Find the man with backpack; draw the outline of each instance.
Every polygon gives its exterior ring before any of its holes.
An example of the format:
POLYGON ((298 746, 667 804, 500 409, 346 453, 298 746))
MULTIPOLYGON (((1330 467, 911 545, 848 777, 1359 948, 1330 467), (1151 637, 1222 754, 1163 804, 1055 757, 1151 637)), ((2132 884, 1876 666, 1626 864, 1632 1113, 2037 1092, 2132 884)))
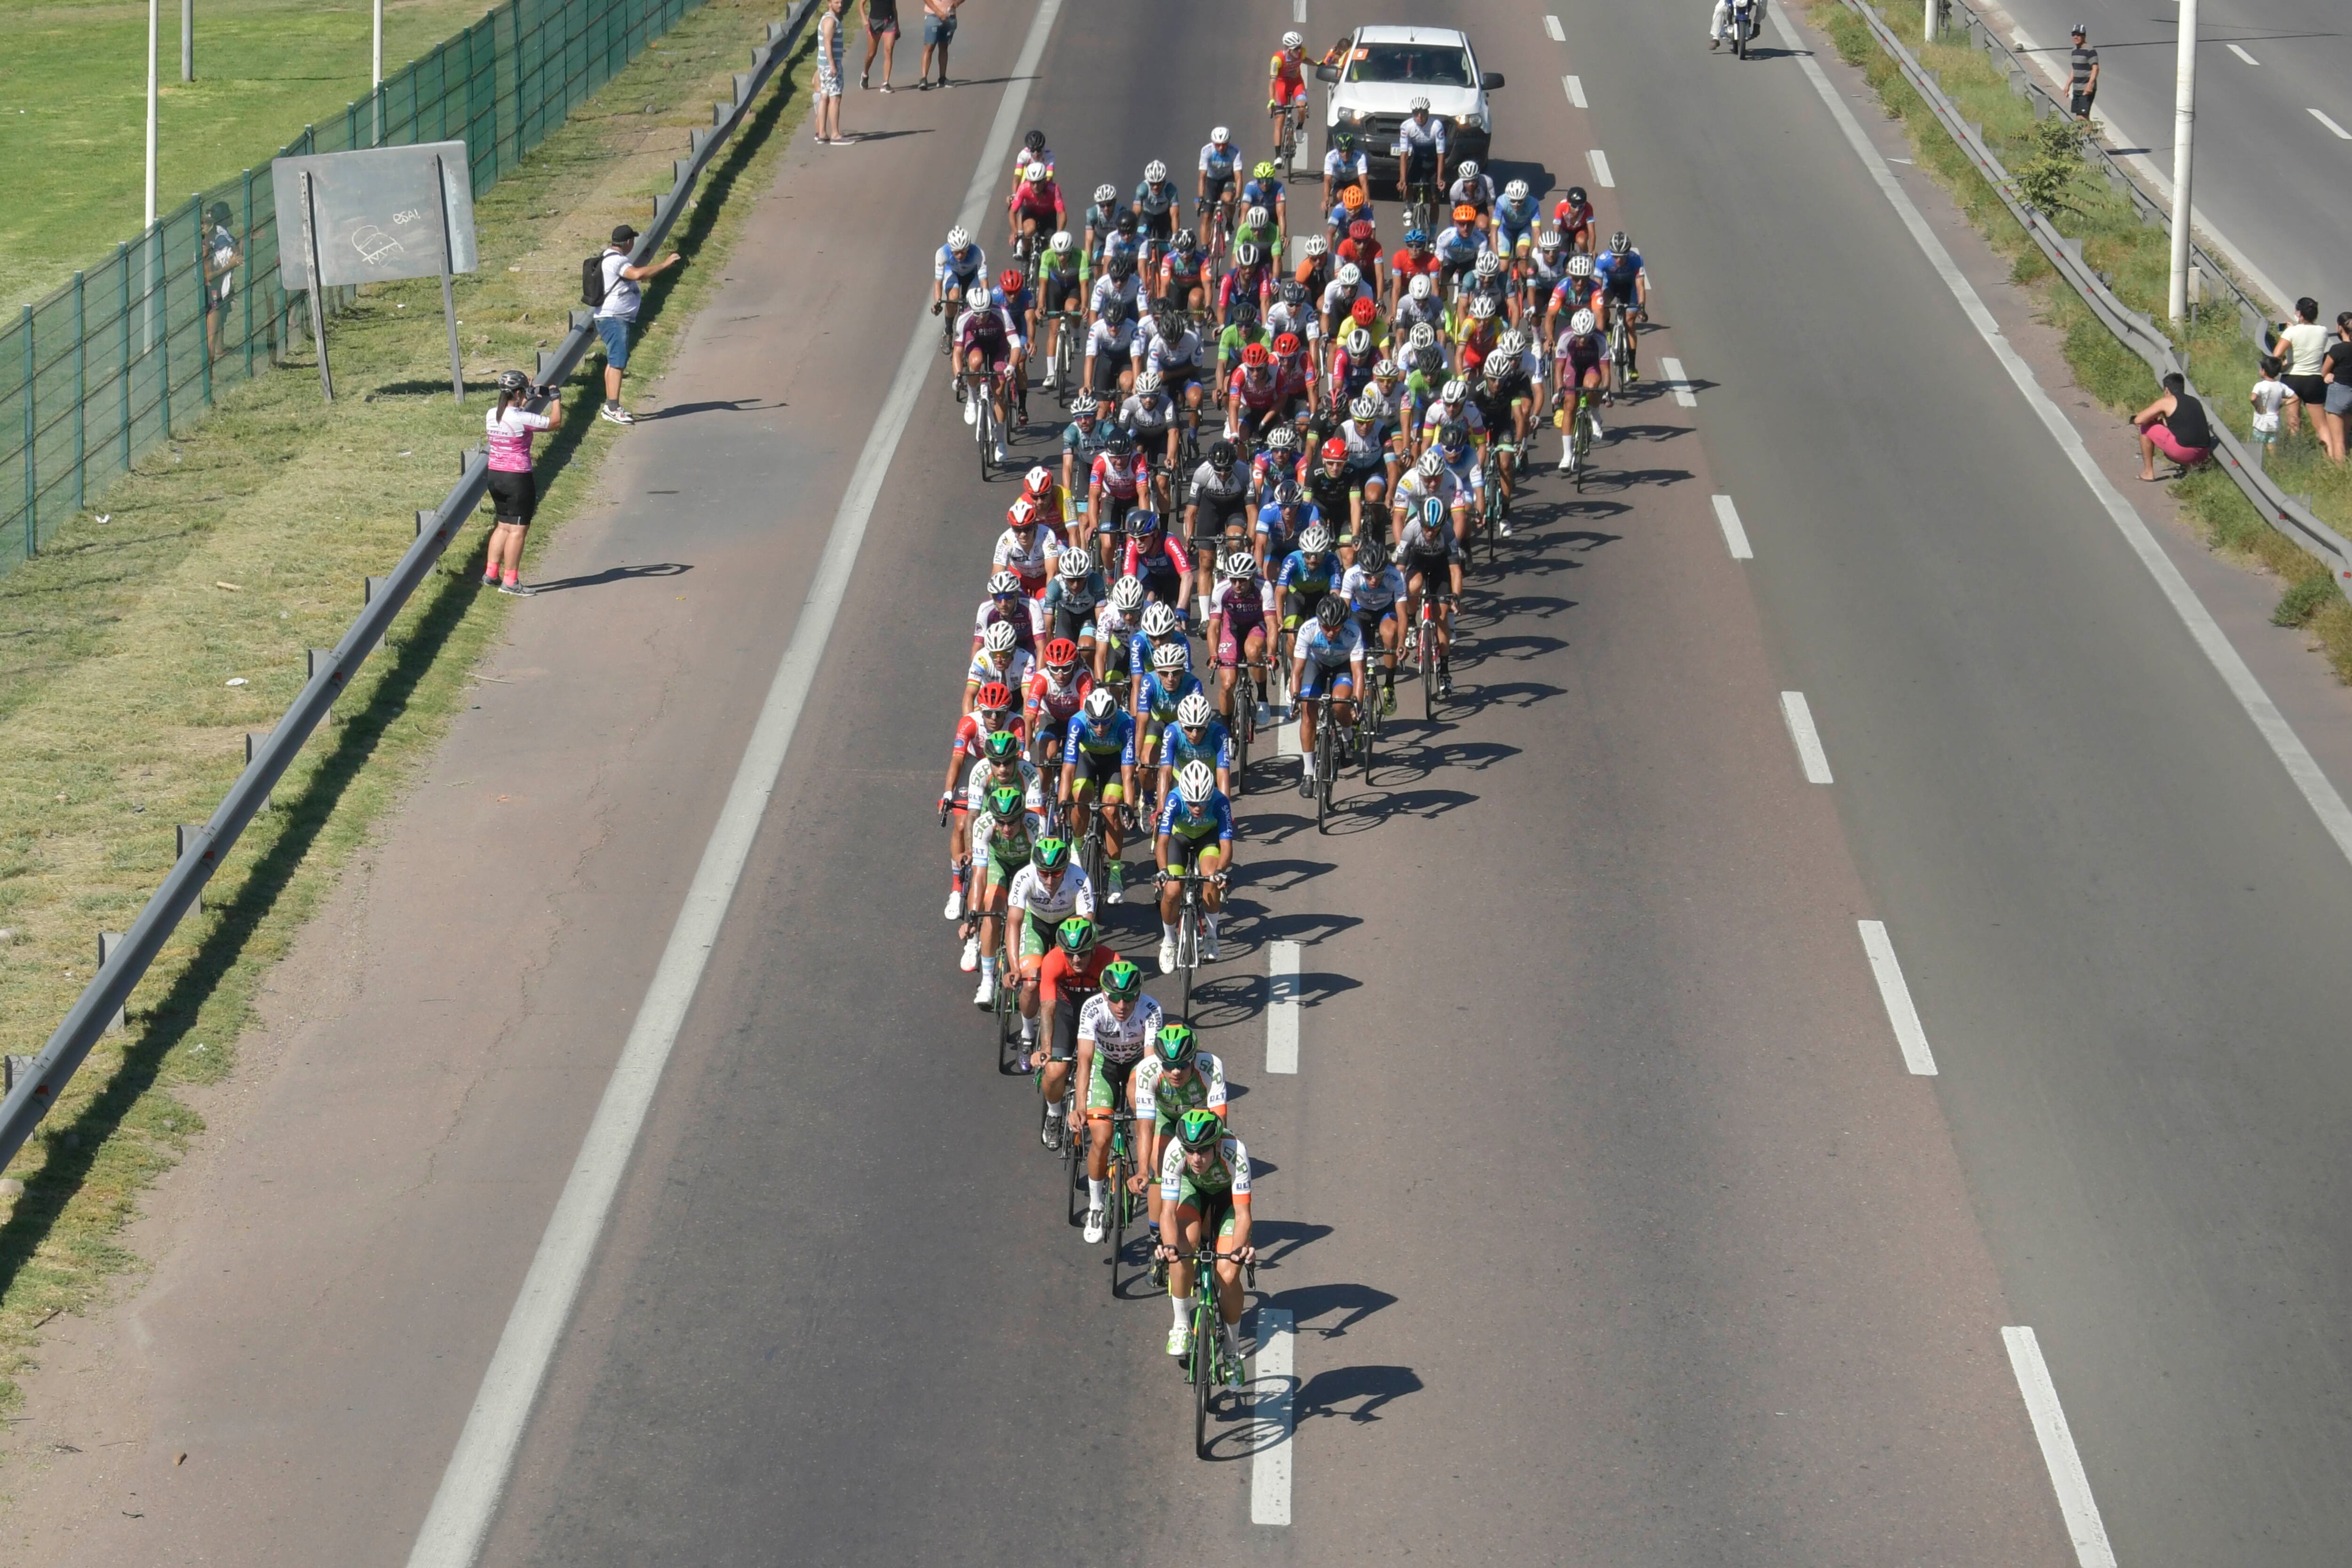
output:
POLYGON ((638 237, 634 227, 625 224, 614 227, 605 251, 583 263, 583 302, 595 307, 595 323, 605 352, 605 395, 600 410, 601 418, 623 426, 634 424, 634 416, 621 405, 620 392, 629 355, 631 331, 642 303, 641 282, 672 268, 682 259, 674 252, 657 263, 635 266, 629 261, 630 249, 638 237))

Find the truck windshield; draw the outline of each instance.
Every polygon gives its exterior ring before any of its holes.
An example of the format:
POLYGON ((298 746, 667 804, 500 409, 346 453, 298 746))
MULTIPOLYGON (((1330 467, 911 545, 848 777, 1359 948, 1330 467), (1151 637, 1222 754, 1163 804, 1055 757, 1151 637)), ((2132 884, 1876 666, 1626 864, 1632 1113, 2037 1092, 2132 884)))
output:
POLYGON ((1465 52, 1457 47, 1433 44, 1373 42, 1359 46, 1353 52, 1346 78, 1350 82, 1412 83, 1460 88, 1475 86, 1465 52))

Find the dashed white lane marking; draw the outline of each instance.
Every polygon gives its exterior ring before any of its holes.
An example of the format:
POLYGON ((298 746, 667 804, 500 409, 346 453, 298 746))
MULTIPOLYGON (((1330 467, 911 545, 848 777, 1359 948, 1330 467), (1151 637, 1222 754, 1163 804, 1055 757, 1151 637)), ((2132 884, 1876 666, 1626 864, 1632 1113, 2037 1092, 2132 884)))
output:
POLYGON ((1833 781, 1825 752, 1804 695, 1796 691, 1785 691, 1780 694, 1780 703, 1786 723, 1799 755, 1802 771, 1809 783, 1829 784, 1833 781))
POLYGON ((1685 371, 1678 358, 1661 356, 1659 363, 1665 375, 1673 396, 1677 405, 1685 408, 1696 408, 1697 405, 1685 371))
POLYGON ((1916 1076, 1937 1076, 1938 1071, 1884 922, 1865 920, 1857 921, 1862 942, 1907 1069, 1916 1076))
POLYGON ((1742 561, 1754 559, 1752 549, 1731 497, 1725 494, 1717 494, 1712 498, 1715 510, 1732 559, 1742 561))
POLYGON ((1567 97, 1574 107, 1582 110, 1589 107, 1579 76, 1571 75, 1563 76, 1563 85, 1567 97))
POLYGON ((2308 109, 2308 112, 2338 139, 2352 141, 2352 131, 2347 131, 2322 110, 2314 107, 2308 109))
POLYGON ((2260 62, 2239 45, 2232 43, 2226 46, 2239 59, 2251 66, 2259 66, 2260 62))
POLYGON ((1295 24, 1303 28, 1307 21, 1307 0, 1294 0, 1293 9, 1295 24))
POLYGON ((2062 1406, 2034 1333, 2030 1326, 2003 1327, 2002 1338, 2045 1461, 2081 1568, 2116 1568, 2116 1562, 2062 1406))
POLYGON ((1588 152, 1588 158, 1597 184, 1605 188, 1614 188, 1614 182, 1605 153, 1598 148, 1588 152))
POLYGON ((1279 940, 1270 943, 1266 1046, 1266 1071, 1270 1074, 1296 1075, 1298 1071, 1300 976, 1301 945, 1294 941, 1279 940))
POLYGON ((1564 42, 1564 31, 1559 18, 1555 15, 1547 14, 1544 18, 1546 31, 1551 39, 1558 42, 1564 42))
POLYGON ((1254 1455, 1251 1485, 1251 1515, 1254 1525, 1286 1526, 1291 1523, 1292 1453, 1295 1432, 1293 1313, 1286 1310, 1262 1308, 1257 1310, 1256 1345, 1252 1365, 1254 1441, 1263 1445, 1254 1455))

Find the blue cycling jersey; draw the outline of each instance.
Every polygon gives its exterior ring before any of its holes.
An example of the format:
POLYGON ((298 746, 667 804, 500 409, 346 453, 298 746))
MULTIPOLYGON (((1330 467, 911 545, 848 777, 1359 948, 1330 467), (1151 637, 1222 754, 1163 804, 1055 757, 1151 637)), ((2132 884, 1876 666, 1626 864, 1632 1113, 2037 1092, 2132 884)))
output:
POLYGON ((1063 760, 1066 766, 1076 763, 1082 752, 1100 758, 1117 753, 1125 765, 1136 762, 1137 727, 1133 717, 1121 709, 1114 713, 1109 723, 1099 728, 1092 724, 1081 710, 1066 726, 1063 760))
POLYGON ((1294 592, 1318 595, 1329 592, 1339 571, 1337 556, 1326 552, 1313 567, 1309 565, 1303 551, 1293 551, 1283 560, 1277 578, 1277 586, 1294 592))
POLYGON ((1594 259, 1594 276, 1613 291, 1622 294, 1630 292, 1643 268, 1643 260, 1639 251, 1630 250, 1622 254, 1605 251, 1594 259))
POLYGON ((1515 204, 1507 197, 1501 198, 1495 205, 1493 217, 1497 227, 1513 238, 1530 230, 1538 214, 1538 203, 1532 195, 1515 204))
POLYGON ((1198 842, 1213 837, 1228 843, 1235 835, 1230 802, 1222 791, 1214 791, 1197 812, 1184 805, 1177 793, 1171 790, 1161 810, 1156 830, 1160 836, 1177 836, 1198 842))
POLYGON ((1296 642, 1297 655, 1324 668, 1342 668, 1363 657, 1366 646, 1361 627, 1351 616, 1343 620, 1337 634, 1327 631, 1318 620, 1301 632, 1296 642))
POLYGON ((1163 734, 1160 764, 1168 768, 1180 768, 1192 761, 1202 761, 1213 768, 1229 769, 1233 761, 1230 733, 1223 721, 1213 718, 1199 742, 1192 742, 1180 725, 1170 724, 1163 734))
MULTIPOLYGON (((1155 646, 1148 636, 1139 631, 1129 637, 1129 668, 1149 675, 1152 672, 1151 655, 1155 646)), ((1186 658, 1185 668, 1189 675, 1191 668, 1191 647, 1188 639, 1179 638, 1173 643, 1184 650, 1186 658)))
POLYGON ((1172 686, 1163 682, 1156 670, 1146 676, 1141 689, 1142 708, 1155 719, 1164 722, 1171 720, 1177 706, 1187 696, 1202 690, 1202 682, 1188 670, 1179 676, 1172 686))
POLYGON ((1265 206, 1271 213, 1284 195, 1284 187, 1278 180, 1259 181, 1253 178, 1243 185, 1242 205, 1244 209, 1251 206, 1265 206))

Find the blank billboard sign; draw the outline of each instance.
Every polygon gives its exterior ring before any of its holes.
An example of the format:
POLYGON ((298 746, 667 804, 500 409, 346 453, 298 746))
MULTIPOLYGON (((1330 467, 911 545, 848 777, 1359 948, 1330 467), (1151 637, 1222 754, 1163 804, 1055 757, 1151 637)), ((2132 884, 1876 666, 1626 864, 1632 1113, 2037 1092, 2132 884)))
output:
MULTIPOLYGON (((471 273, 478 266, 467 143, 452 141, 279 158, 272 163, 273 188, 281 225, 293 237, 294 225, 307 222, 302 175, 310 175, 309 213, 314 215, 320 280, 329 288, 441 275, 446 218, 450 272, 471 273)), ((310 236, 283 248, 281 262, 289 291, 309 289, 310 236)))

